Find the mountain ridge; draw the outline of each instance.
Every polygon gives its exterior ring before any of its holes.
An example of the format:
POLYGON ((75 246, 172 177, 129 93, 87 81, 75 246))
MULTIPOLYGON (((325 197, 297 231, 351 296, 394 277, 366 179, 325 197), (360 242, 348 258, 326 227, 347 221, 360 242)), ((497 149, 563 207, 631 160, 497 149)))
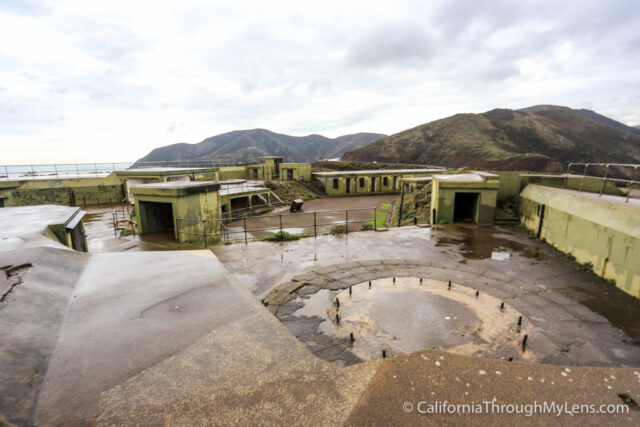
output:
POLYGON ((346 151, 354 149, 387 135, 381 134, 364 132, 346 135, 335 138, 330 138, 316 134, 304 136, 292 136, 273 132, 266 129, 258 128, 245 130, 236 130, 207 138, 198 143, 192 144, 182 142, 156 148, 136 162, 147 162, 208 159, 237 161, 252 160, 266 156, 284 156, 289 162, 309 162, 329 158, 341 157, 346 151))
POLYGON ((374 161, 396 163, 418 163, 457 167, 467 166, 497 170, 525 170, 549 172, 561 172, 568 162, 599 162, 640 163, 640 136, 635 129, 587 109, 574 110, 568 107, 547 105, 536 105, 525 109, 515 110, 498 108, 479 114, 463 113, 426 123, 383 138, 348 152, 342 158, 348 161, 374 161))

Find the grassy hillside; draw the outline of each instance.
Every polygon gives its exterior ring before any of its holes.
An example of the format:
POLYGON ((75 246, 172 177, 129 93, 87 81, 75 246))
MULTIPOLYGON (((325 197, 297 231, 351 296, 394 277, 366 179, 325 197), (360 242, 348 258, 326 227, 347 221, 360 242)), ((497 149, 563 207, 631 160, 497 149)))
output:
POLYGON ((430 183, 415 191, 407 193, 404 196, 402 211, 400 213, 400 200, 397 201, 394 207, 394 210, 392 226, 397 227, 398 215, 401 215, 401 225, 410 225, 414 223, 414 218, 418 218, 418 224, 429 223, 430 218, 431 188, 432 188, 430 183))
POLYGON ((208 138, 197 144, 180 143, 154 149, 137 162, 153 162, 183 160, 198 160, 231 161, 254 160, 260 157, 273 155, 284 156, 289 162, 308 162, 322 159, 339 157, 348 150, 356 148, 384 136, 383 134, 361 133, 343 136, 333 139, 318 135, 313 135, 298 137, 275 133, 264 129, 234 131, 208 138))
MULTIPOLYGON (((313 171, 342 171, 365 170, 392 169, 405 169, 411 165, 403 164, 399 164, 364 162, 356 162, 334 161, 321 161, 317 162, 313 162, 312 167, 313 171)), ((420 167, 424 167, 424 165, 413 165, 417 168, 420 167)))
POLYGON ((482 114, 460 114, 425 124, 378 140, 345 154, 342 160, 432 164, 453 167, 473 167, 497 170, 524 170, 558 172, 562 170, 569 161, 640 163, 640 136, 635 135, 632 128, 586 110, 574 110, 564 107, 538 106, 523 110, 496 109, 482 114), (600 118, 588 117, 592 113, 600 118))

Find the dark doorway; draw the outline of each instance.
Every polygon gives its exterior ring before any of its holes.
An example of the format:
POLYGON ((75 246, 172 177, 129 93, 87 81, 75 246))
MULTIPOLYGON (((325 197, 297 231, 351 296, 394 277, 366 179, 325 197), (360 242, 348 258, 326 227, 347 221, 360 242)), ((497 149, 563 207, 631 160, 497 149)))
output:
POLYGON ((241 197, 237 198, 231 199, 231 211, 234 212, 240 210, 244 210, 248 209, 249 205, 249 197, 241 197))
POLYGON ((454 206, 454 222, 476 222, 476 218, 477 214, 479 193, 455 193, 454 206))
POLYGON ((292 180, 294 179, 294 170, 292 169, 287 169, 287 180, 291 181, 292 180))
POLYGON ((346 178, 346 193, 350 193, 351 191, 351 178, 346 178))
POLYGON ((377 178, 373 177, 371 179, 371 191, 374 192, 376 191, 376 179, 377 178))
POLYGON ((255 169, 255 168, 251 170, 252 172, 252 178, 254 179, 258 179, 258 169, 255 169))
POLYGON ((174 222, 172 204, 170 203, 147 202, 141 201, 140 204, 140 211, 143 229, 144 234, 156 232, 174 232, 174 222))

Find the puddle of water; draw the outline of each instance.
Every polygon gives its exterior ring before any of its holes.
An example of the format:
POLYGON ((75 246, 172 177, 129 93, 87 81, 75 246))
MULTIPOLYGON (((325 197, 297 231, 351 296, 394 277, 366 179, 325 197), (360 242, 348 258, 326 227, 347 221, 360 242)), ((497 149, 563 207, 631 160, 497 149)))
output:
POLYGON ((333 292, 328 289, 322 289, 317 292, 308 298, 298 297, 295 302, 304 302, 304 306, 292 313, 293 316, 305 316, 309 317, 316 316, 324 319, 328 319, 328 312, 334 292, 333 292))
POLYGON ((537 247, 528 246, 505 237, 505 235, 500 233, 496 233, 494 228, 490 227, 468 226, 451 226, 436 235, 436 242, 435 246, 460 246, 459 253, 466 259, 489 259, 504 260, 509 259, 511 254, 514 253, 529 258, 534 258, 540 260, 547 259, 537 247))
MULTIPOLYGON (((304 302, 304 306, 292 313, 291 317, 317 317, 321 319, 315 336, 331 337, 333 342, 362 361, 380 358, 383 349, 389 356, 432 348, 440 348, 461 354, 474 355, 485 355, 500 347, 516 350, 520 334, 513 329, 514 322, 503 322, 505 318, 517 318, 519 313, 509 307, 499 310, 500 301, 486 294, 476 298, 474 289, 458 285, 449 290, 445 282, 424 279, 421 286, 419 278, 398 277, 395 282, 390 278, 374 280, 371 286, 366 282, 352 286, 350 290, 333 291, 322 289, 308 297, 298 297, 297 302, 304 302), (352 334, 355 342, 349 342, 352 334)), ((327 347, 315 348, 318 338, 310 338, 305 334, 302 338, 322 358, 327 347)), ((525 358, 533 359, 535 355, 529 354, 525 358)), ((335 349, 331 354, 335 361, 335 349)))

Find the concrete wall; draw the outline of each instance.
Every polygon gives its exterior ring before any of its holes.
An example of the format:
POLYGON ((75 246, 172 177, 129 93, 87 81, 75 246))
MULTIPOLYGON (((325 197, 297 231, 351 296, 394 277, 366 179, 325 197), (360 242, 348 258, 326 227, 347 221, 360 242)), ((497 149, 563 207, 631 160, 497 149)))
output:
POLYGON ((521 192, 518 209, 521 220, 529 229, 536 233, 541 232, 539 237, 563 252, 572 254, 579 263, 592 263, 594 272, 603 278, 616 280, 616 286, 635 297, 640 297, 640 210, 621 204, 616 204, 600 199, 587 197, 552 188, 535 185, 529 185, 521 192), (540 219, 543 215, 542 226, 540 219))
MULTIPOLYGON (((253 167, 258 168, 259 172, 262 170, 261 165, 251 165, 247 166, 234 166, 220 167, 218 171, 218 178, 220 181, 236 179, 254 179, 248 176, 248 168, 253 167)), ((257 179, 263 179, 261 174, 257 179)))
POLYGON ((495 210, 499 185, 499 181, 475 182, 442 181, 435 179, 432 184, 431 202, 432 216, 431 221, 436 224, 440 222, 454 223, 455 201, 455 193, 478 193, 478 203, 475 220, 476 224, 493 224, 495 215, 495 210))
POLYGON ((350 195, 355 194, 370 194, 384 192, 400 192, 400 182, 403 177, 415 177, 428 176, 432 174, 386 174, 382 175, 372 174, 360 174, 356 173, 333 176, 313 175, 313 178, 317 180, 327 195, 343 195, 347 194, 347 180, 350 179, 351 190, 350 195), (375 178, 375 190, 372 190, 372 179, 375 178), (338 183, 338 188, 333 187, 334 178, 338 183), (394 176, 397 180, 397 184, 394 188, 394 176), (384 178, 388 178, 385 186, 384 178), (364 182, 361 186, 361 178, 364 182))
POLYGON ((106 177, 86 178, 58 179, 21 180, 13 181, 0 181, 0 199, 4 199, 4 206, 21 206, 51 204, 73 206, 82 206, 115 203, 120 203, 124 196, 121 182, 116 174, 112 173, 106 177))
POLYGON ((308 163, 280 163, 280 180, 288 180, 287 170, 293 170, 293 180, 311 181, 311 165, 308 163))

